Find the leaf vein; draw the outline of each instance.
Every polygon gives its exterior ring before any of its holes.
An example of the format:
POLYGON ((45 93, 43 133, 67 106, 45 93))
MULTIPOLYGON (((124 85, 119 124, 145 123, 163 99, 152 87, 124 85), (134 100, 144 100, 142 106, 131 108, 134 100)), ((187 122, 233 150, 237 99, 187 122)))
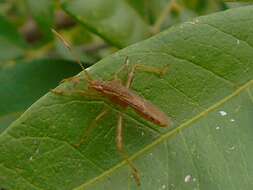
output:
POLYGON ((29 184, 37 189, 43 190, 43 189, 34 184, 26 178, 23 176, 17 171, 13 168, 10 168, 5 165, 2 163, 0 165, 2 165, 2 167, 6 168, 6 169, 14 172, 15 173, 25 181, 29 184))
POLYGON ((246 43, 249 47, 253 49, 253 47, 249 42, 245 40, 240 38, 237 36, 233 34, 229 33, 228 32, 221 29, 216 26, 209 23, 207 23, 201 22, 201 24, 209 26, 212 28, 216 29, 216 30, 225 34, 229 36, 230 36, 236 40, 242 41, 246 43))
MULTIPOLYGON (((164 141, 169 137, 173 135, 183 129, 187 128, 191 123, 195 122, 204 116, 208 113, 212 111, 217 108, 217 107, 222 105, 229 100, 235 96, 237 96, 239 93, 247 88, 252 84, 253 84, 253 80, 249 81, 247 83, 240 87, 232 93, 221 100, 212 106, 208 108, 204 111, 198 114, 194 117, 191 119, 190 119, 176 128, 161 136, 156 140, 152 143, 148 145, 140 151, 128 158, 131 160, 133 160, 137 158, 141 155, 149 150, 153 147, 159 144, 164 141)), ((88 181, 84 183, 75 189, 84 188, 94 183, 100 179, 112 173, 113 171, 118 169, 124 165, 128 163, 124 162, 126 161, 122 161, 122 162, 116 165, 112 168, 106 171, 100 175, 95 178, 88 181)))
POLYGON ((181 57, 177 55, 171 53, 163 52, 164 53, 169 55, 177 59, 185 61, 190 64, 194 65, 211 74, 224 81, 232 86, 235 86, 235 84, 231 81, 225 78, 223 78, 225 77, 221 75, 216 72, 213 71, 208 69, 209 68, 204 67, 204 66, 192 61, 193 60, 188 59, 184 57, 181 57))
POLYGON ((73 149, 77 151, 79 155, 85 159, 85 160, 89 162, 98 169, 102 171, 104 171, 104 168, 103 168, 96 163, 92 161, 92 160, 88 158, 75 147, 68 142, 67 141, 58 139, 54 137, 48 137, 50 136, 44 137, 33 137, 29 136, 28 138, 28 136, 24 137, 18 137, 10 136, 18 140, 21 139, 31 138, 32 140, 32 138, 39 139, 50 139, 66 144, 66 145, 71 147, 73 149))

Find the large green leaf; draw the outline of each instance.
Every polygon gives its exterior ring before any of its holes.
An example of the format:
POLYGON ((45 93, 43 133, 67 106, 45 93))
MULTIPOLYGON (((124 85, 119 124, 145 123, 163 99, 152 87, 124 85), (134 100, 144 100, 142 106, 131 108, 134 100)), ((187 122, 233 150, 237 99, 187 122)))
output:
MULTIPOLYGON (((162 78, 149 73, 136 73, 132 88, 141 95, 156 104, 172 118, 173 126, 169 129, 162 129, 146 121, 129 109, 124 111, 124 131, 125 147, 141 174, 141 189, 237 189, 252 189, 253 168, 251 162, 253 154, 252 145, 253 81, 253 30, 253 5, 198 18, 192 21, 172 28, 150 39, 127 48, 103 60, 91 67, 89 71, 93 77, 109 79, 122 64, 127 55, 132 63, 139 63, 161 67, 170 64, 170 71, 162 78)), ((49 93, 31 107, 16 121, 0 135, 0 184, 7 189, 93 189, 138 189, 134 181, 130 176, 129 169, 119 156, 115 147, 115 127, 119 109, 108 101, 91 100, 77 95, 62 96, 49 93), (78 143, 85 130, 105 106, 111 109, 111 113, 104 118, 92 132, 88 141, 76 149, 73 144, 78 143)), ((59 89, 67 91, 87 88, 83 80, 80 84, 73 84, 69 82, 61 85, 59 89)))
POLYGON ((33 103, 50 89, 54 88, 63 78, 66 78, 78 72, 80 67, 76 64, 72 64, 74 63, 61 60, 52 60, 46 59, 29 62, 19 62, 16 64, 6 64, 0 67, 0 97, 1 101, 0 108, 0 133, 13 121, 18 117, 33 103))
MULTIPOLYGON (((5 61, 11 59, 17 58, 23 56, 25 52, 24 50, 25 44, 25 43, 19 34, 18 35, 17 29, 2 16, 0 16, 0 61, 5 61)), ((1 66, 1 62, 0 63, 1 66)))
POLYGON ((106 0, 108 1, 100 0, 81 0, 71 1, 63 0, 62 2, 64 10, 70 14, 88 29, 97 34, 110 43, 118 47, 125 47, 125 46, 141 40, 148 36, 148 26, 141 18, 133 8, 128 5, 125 1, 121 0, 106 0))

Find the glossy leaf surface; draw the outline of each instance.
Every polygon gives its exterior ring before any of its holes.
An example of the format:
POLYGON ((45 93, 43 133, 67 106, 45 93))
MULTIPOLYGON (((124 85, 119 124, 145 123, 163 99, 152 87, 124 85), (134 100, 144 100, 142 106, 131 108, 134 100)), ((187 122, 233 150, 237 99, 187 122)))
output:
MULTIPOLYGON (((124 135, 125 147, 141 174, 141 189, 249 189, 253 188, 252 179, 253 175, 252 160, 253 155, 252 146, 253 85, 252 81, 253 73, 253 28, 253 7, 249 6, 198 18, 192 21, 177 26, 147 40, 124 49, 92 66, 88 71, 94 78, 106 80, 113 78, 113 74, 118 70, 128 55, 131 64, 139 63, 159 67, 170 65, 170 71, 162 78, 150 73, 137 72, 133 82, 132 89, 158 106, 172 119, 173 125, 168 129, 162 129, 148 122, 130 109, 124 110, 120 109, 107 100, 73 94, 68 96, 62 96, 50 93, 45 96, 38 101, 6 130, 0 136, 0 184, 7 189, 67 189, 138 189, 125 162, 119 157, 115 144, 115 131, 118 113, 122 111, 124 118, 124 135), (87 128, 101 111, 106 107, 112 111, 99 122, 97 127, 90 133, 89 140, 77 148, 73 145, 79 142, 87 128)), ((57 89, 67 92, 86 89, 86 83, 83 79, 79 84, 68 82, 63 84, 57 89)), ((124 78, 124 72, 119 75, 124 78)))

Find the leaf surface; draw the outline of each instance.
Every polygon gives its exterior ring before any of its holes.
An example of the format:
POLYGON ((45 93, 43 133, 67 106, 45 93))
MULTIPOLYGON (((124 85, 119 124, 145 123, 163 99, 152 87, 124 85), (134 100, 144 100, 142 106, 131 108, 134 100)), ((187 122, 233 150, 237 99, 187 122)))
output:
MULTIPOLYGON (((160 107, 171 119, 173 123, 172 127, 164 130, 148 122, 130 109, 122 110, 105 99, 96 99, 73 94, 64 96, 49 93, 38 101, 6 130, 0 136, 0 184, 7 189, 46 189, 50 190, 79 189, 175 189, 252 189, 253 168, 251 163, 253 154, 252 150, 253 98, 253 56, 252 52, 253 48, 253 5, 198 18, 190 22, 181 24, 147 40, 124 49, 104 59, 88 69, 93 78, 109 80, 122 65, 127 55, 131 64, 137 63, 161 67, 170 64, 170 70, 163 78, 150 73, 136 72, 131 89, 160 107), (115 133, 117 120, 119 111, 124 115, 124 145, 131 158, 141 174, 141 187, 137 188, 128 167, 118 154, 115 144, 115 133), (97 127, 89 134, 89 139, 78 148, 72 145, 78 143, 89 126, 105 106, 112 111, 99 122, 97 127)), ((58 89, 70 93, 76 89, 81 90, 86 89, 86 83, 83 79, 79 84, 69 82, 62 84, 58 89)), ((124 78, 124 72, 119 76, 124 78)))

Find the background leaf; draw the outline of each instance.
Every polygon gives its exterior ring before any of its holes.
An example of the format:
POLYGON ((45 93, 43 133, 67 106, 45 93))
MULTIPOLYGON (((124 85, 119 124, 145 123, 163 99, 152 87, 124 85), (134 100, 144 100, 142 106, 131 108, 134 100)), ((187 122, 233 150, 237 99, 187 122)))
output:
MULTIPOLYGON (((110 79, 118 68, 123 64, 124 58, 128 56, 132 64, 139 63, 160 67, 169 64, 171 69, 166 76, 161 78, 149 73, 136 73, 132 89, 157 105, 171 117, 174 125, 169 129, 161 129, 144 120, 130 109, 124 110, 124 136, 126 149, 143 176, 141 189, 210 189, 251 189, 253 172, 252 163, 252 125, 253 121, 251 116, 253 112, 252 99, 253 53, 252 55, 253 37, 252 27, 253 21, 253 5, 199 18, 172 28, 150 39, 122 50, 92 66, 88 71, 96 78, 110 79)), ((128 168, 118 155, 115 146, 115 128, 118 112, 122 111, 107 101, 92 101, 80 96, 59 96, 49 93, 37 102, 5 131, 0 136, 0 184, 8 189, 138 189, 130 176, 128 168), (111 113, 99 123, 98 127, 93 131, 88 142, 76 149, 73 144, 78 143, 84 131, 105 106, 111 108, 111 113)), ((68 91, 87 88, 83 80, 80 84, 65 83, 58 88, 68 91)))
POLYGON ((162 10, 166 7, 167 3, 171 1, 172 0, 149 0, 151 1, 141 0, 137 1, 133 0, 127 0, 128 3, 142 16, 147 23, 154 24, 155 20, 160 16, 162 10))
POLYGON ((72 62, 65 61, 61 60, 55 60, 43 59, 45 60, 40 60, 28 62, 19 62, 15 64, 4 64, 0 69, 0 97, 1 101, 0 108, 0 133, 13 121, 19 117, 29 106, 48 91, 56 86, 63 79, 71 76, 77 73, 80 69, 78 65, 72 62))
POLYGON ((63 5, 64 10, 70 14, 88 29, 97 34, 105 40, 110 43, 118 47, 124 47, 128 45, 141 40, 148 37, 148 26, 137 13, 137 12, 124 1, 112 0, 105 1, 101 0, 79 0, 75 1, 63 1, 62 5, 63 5))

